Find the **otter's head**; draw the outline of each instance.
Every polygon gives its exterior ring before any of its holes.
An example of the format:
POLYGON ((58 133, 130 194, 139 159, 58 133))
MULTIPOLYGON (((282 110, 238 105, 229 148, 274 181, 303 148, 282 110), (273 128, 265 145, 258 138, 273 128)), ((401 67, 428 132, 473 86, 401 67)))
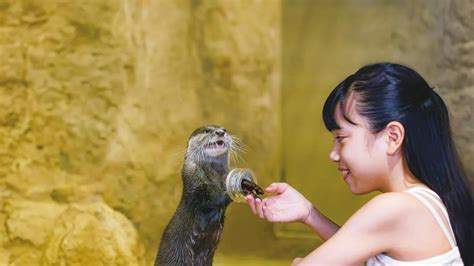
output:
POLYGON ((206 162, 217 162, 228 163, 228 153, 232 146, 233 138, 226 131, 224 127, 213 125, 206 126, 196 129, 191 135, 188 141, 188 146, 186 154, 186 159, 191 160, 197 163, 206 162))

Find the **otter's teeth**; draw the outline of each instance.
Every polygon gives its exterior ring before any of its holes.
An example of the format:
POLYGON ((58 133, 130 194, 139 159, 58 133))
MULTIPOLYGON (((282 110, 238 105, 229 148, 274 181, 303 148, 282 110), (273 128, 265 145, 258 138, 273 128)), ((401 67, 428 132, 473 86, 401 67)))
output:
POLYGON ((207 148, 211 148, 224 147, 225 145, 224 141, 220 140, 219 141, 213 142, 206 144, 205 148, 206 147, 207 148))
POLYGON ((214 141, 213 143, 209 143, 208 146, 208 147, 213 148, 217 147, 216 146, 216 144, 214 141))

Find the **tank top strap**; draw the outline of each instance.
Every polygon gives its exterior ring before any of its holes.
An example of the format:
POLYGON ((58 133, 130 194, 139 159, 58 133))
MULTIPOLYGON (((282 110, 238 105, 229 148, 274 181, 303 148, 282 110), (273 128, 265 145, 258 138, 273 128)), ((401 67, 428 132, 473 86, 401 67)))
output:
POLYGON ((434 217, 438 223, 444 234, 450 244, 451 248, 456 247, 456 243, 452 233, 452 229, 449 218, 448 214, 445 207, 441 204, 439 196, 434 192, 429 189, 422 187, 414 187, 405 191, 405 192, 410 194, 417 198, 421 203, 427 207, 434 217), (449 225, 449 231, 448 229, 438 213, 432 205, 433 203, 437 205, 445 217, 449 225), (424 195, 425 197, 421 196, 424 195))
POLYGON ((454 235, 450 221, 449 216, 447 212, 446 208, 442 203, 441 198, 435 192, 430 189, 423 187, 415 187, 411 189, 414 190, 424 195, 429 198, 437 205, 444 215, 447 221, 449 226, 450 232, 454 235))

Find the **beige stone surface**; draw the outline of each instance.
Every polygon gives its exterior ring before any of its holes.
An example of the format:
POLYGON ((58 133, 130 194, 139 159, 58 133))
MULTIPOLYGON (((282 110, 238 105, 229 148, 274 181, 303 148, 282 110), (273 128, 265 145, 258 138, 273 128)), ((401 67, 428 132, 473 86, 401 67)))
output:
POLYGON ((470 125, 474 124, 473 108, 474 104, 474 25, 472 17, 474 13, 474 6, 471 0, 460 0, 456 1, 446 1, 443 5, 443 11, 439 16, 440 30, 438 38, 441 48, 438 53, 441 59, 437 66, 438 74, 436 77, 436 81, 441 94, 447 102, 451 116, 451 121, 458 151, 465 166, 467 174, 474 187, 474 128, 470 125))
POLYGON ((62 204, 52 201, 39 202, 13 197, 7 199, 3 210, 5 230, 0 231, 7 239, 0 248, 0 262, 4 265, 134 265, 144 265, 144 246, 139 240, 138 232, 133 225, 126 217, 100 202, 86 203, 62 204))
POLYGON ((92 261, 131 265, 153 259, 163 230, 175 208, 181 193, 180 169, 188 136, 195 128, 207 124, 221 124, 247 144, 248 156, 240 165, 254 168, 260 176, 274 176, 278 168, 278 125, 280 58, 280 1, 191 1, 187 0, 119 1, 98 0, 70 1, 0 0, 0 154, 0 189, 2 193, 0 215, 0 261, 18 265, 42 261, 46 265, 67 263, 94 265, 92 261), (109 213, 107 218, 96 217, 93 210, 73 207, 84 202, 101 205, 100 210, 109 213), (146 255, 134 251, 120 245, 123 238, 132 239, 145 247, 146 255), (86 241, 92 238, 99 246, 88 246, 86 241), (123 214, 118 218, 107 206, 123 214), (134 230, 138 231, 137 239, 132 237, 134 230), (59 213, 59 222, 53 222, 59 213))
POLYGON ((53 223, 54 227, 44 253, 43 262, 44 265, 144 265, 144 250, 142 245, 139 240, 138 234, 132 223, 123 215, 113 210, 105 204, 101 203, 88 203, 86 204, 71 204, 53 223))
POLYGON ((8 238, 12 241, 22 241, 27 242, 35 246, 40 246, 48 243, 51 231, 54 227, 54 222, 59 215, 63 212, 66 207, 53 202, 37 202, 17 199, 15 200, 9 200, 6 204, 5 212, 8 216, 5 222, 6 228, 6 232, 8 232, 8 238))

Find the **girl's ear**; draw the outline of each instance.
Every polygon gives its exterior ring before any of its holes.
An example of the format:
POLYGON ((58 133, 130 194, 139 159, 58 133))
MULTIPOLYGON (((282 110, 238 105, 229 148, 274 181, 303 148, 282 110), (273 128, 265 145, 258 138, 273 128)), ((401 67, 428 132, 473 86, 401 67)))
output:
POLYGON ((404 139, 405 131, 405 130, 402 124, 398 122, 394 121, 393 121, 389 123, 388 123, 385 130, 387 135, 386 134, 387 140, 387 154, 389 155, 393 155, 401 151, 402 144, 404 139))

